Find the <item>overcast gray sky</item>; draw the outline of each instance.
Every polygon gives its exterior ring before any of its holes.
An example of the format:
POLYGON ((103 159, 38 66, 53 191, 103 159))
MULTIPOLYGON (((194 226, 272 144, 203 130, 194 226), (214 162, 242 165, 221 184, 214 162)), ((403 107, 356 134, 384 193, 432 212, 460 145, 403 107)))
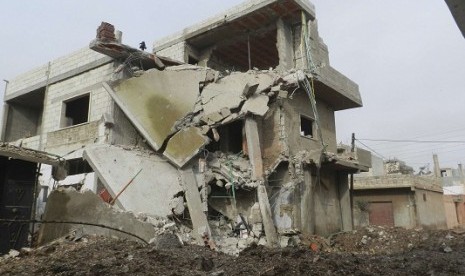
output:
MULTIPOLYGON (((329 48, 331 65, 359 84, 364 104, 362 108, 337 113, 337 131, 339 141, 350 143, 351 132, 356 132, 356 138, 434 140, 465 140, 465 42, 443 0, 398 0, 384 1, 362 0, 313 0, 316 9, 320 34, 329 48)), ((1 14, 0 21, 0 79, 11 79, 16 75, 88 45, 101 21, 110 22, 123 32, 123 43, 136 46, 144 39, 151 48, 152 42, 192 24, 201 21, 244 1, 236 0, 121 1, 117 0, 93 1, 87 0, 73 1, 53 0, 7 1, 0 1, 1 14)), ((386 158, 398 157, 415 168, 430 163, 432 168, 432 154, 437 152, 442 166, 456 167, 458 163, 465 162, 465 143, 454 144, 397 143, 361 141, 386 158)), ((0 89, 0 97, 3 98, 3 85, 0 89)))

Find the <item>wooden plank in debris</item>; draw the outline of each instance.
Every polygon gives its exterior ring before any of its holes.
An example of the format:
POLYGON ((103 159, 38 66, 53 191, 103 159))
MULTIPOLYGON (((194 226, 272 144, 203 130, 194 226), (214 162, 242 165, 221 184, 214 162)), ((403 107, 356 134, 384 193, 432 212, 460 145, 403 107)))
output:
POLYGON ((268 246, 273 247, 278 247, 278 239, 276 229, 273 222, 270 203, 265 184, 263 168, 263 164, 257 123, 251 116, 245 119, 245 130, 249 157, 252 167, 253 178, 261 182, 257 188, 257 194, 267 241, 268 246))

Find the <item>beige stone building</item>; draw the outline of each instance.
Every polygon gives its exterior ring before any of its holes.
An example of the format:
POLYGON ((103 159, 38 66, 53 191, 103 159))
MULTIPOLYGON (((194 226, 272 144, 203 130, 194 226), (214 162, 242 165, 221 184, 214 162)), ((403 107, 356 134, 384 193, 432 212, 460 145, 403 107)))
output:
MULTIPOLYGON (((28 191, 28 200, 22 201, 22 218, 41 212, 49 192, 60 185, 108 193, 122 209, 157 216, 191 217, 194 238, 200 239, 206 234, 218 239, 210 230, 211 217, 223 217, 234 222, 239 216, 256 230, 257 238, 265 236, 269 246, 278 243, 279 235, 291 233, 326 234, 352 229, 348 174, 368 169, 370 164, 354 155, 349 158, 337 157, 335 112, 363 106, 357 85, 330 65, 327 47, 319 36, 313 4, 303 0, 253 0, 238 6, 216 17, 155 42, 152 54, 123 44, 112 25, 103 22, 90 46, 18 76, 10 81, 5 94, 5 105, 0 139, 3 143, 0 160, 4 165, 0 175, 1 189, 20 186, 28 191), (10 157, 29 163, 27 175, 10 157), (124 186, 130 179, 132 185, 126 190, 124 186)), ((14 215, 3 196, 0 200, 1 216, 10 217, 14 215)), ((8 230, 10 236, 20 230, 8 230)))

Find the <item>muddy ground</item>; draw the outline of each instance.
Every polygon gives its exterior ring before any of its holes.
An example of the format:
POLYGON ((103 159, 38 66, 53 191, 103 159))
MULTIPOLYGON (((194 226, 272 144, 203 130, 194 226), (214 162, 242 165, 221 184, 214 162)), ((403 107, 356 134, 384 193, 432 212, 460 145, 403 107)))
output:
POLYGON ((81 238, 77 241, 63 239, 39 248, 22 250, 17 257, 3 257, 0 261, 0 275, 465 275, 465 233, 461 231, 449 231, 409 230, 398 228, 370 227, 347 233, 340 233, 327 238, 313 236, 301 238, 302 242, 300 246, 281 249, 271 249, 260 246, 253 246, 243 251, 237 258, 210 250, 204 247, 188 245, 180 247, 170 246, 160 249, 152 245, 143 245, 135 242, 91 236, 81 238))

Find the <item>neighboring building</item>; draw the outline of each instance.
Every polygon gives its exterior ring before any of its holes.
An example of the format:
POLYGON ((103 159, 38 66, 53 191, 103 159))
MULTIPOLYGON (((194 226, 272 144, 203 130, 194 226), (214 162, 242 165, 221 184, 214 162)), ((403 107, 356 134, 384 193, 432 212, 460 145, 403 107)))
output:
POLYGON ((398 160, 392 161, 385 162, 388 173, 382 176, 356 177, 354 181, 354 191, 353 195, 354 213, 354 226, 378 225, 395 226, 410 228, 419 227, 436 228, 446 228, 446 221, 442 187, 440 179, 433 176, 427 176, 413 175, 410 167, 406 166, 404 162, 398 160))
POLYGON ((463 168, 460 163, 457 169, 449 168, 440 168, 442 182, 444 193, 444 201, 447 223, 448 228, 465 227, 465 181, 463 168))
MULTIPOLYGON (((196 236, 200 241, 204 233, 211 235, 206 215, 222 215, 233 221, 240 213, 252 224, 263 225, 269 245, 276 244, 276 233, 299 232, 324 235, 352 228, 348 174, 366 171, 371 163, 358 155, 346 160, 337 156, 335 112, 362 106, 358 86, 330 66, 327 47, 319 36, 313 7, 309 2, 300 0, 265 0, 247 2, 221 15, 154 44, 154 55, 121 44, 120 35, 115 36, 113 26, 103 23, 89 49, 82 49, 10 80, 4 99, 5 103, 1 140, 17 146, 18 150, 29 148, 38 151, 25 153, 29 157, 43 151, 59 157, 54 160, 66 161, 67 176, 59 173, 56 164, 39 166, 27 179, 31 192, 35 184, 40 188, 38 209, 42 210, 48 192, 59 186, 71 186, 89 189, 97 193, 109 193, 123 209, 160 216, 183 216, 186 202, 196 236), (131 178, 131 185, 126 191, 124 186, 131 178), (176 66, 183 63, 197 64, 176 66)), ((9 161, 10 153, 1 153, 0 161, 10 163, 0 185, 6 189, 12 174, 21 172, 21 167, 9 161)), ((31 167, 37 168, 41 160, 33 159, 31 167)), ((0 208, 6 204, 5 198, 0 198, 0 208)))

